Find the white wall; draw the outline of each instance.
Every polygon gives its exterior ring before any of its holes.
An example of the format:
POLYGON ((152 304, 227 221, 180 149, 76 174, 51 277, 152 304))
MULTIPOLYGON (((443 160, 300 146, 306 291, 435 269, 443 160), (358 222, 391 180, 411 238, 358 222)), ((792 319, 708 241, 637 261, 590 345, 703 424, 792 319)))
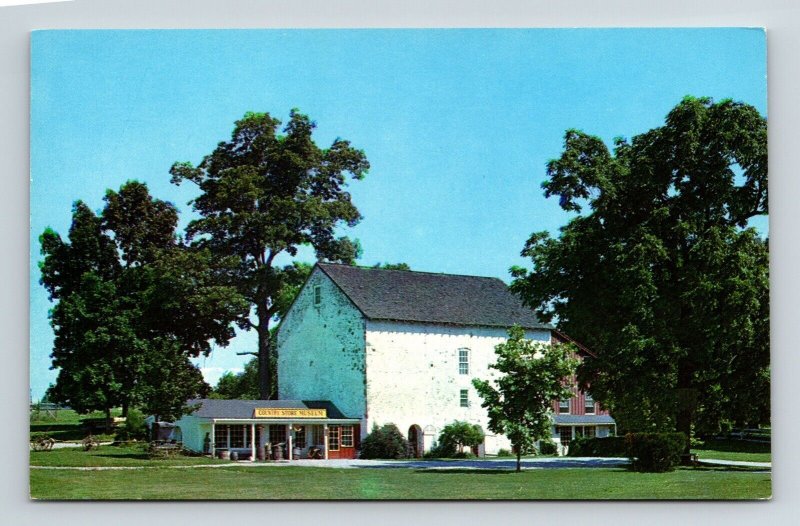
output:
POLYGON ((278 337, 278 358, 279 398, 286 400, 330 400, 349 418, 361 418, 365 413, 365 399, 364 320, 360 312, 327 276, 317 268, 312 274, 289 313, 282 322, 278 337), (321 305, 314 305, 314 287, 321 286, 321 305))
MULTIPOLYGON (((469 328, 441 325, 375 321, 368 321, 366 337, 367 389, 367 431, 375 424, 395 423, 405 435, 411 425, 416 424, 426 431, 424 448, 429 449, 443 427, 458 419, 480 424, 486 434, 486 453, 493 454, 500 448, 510 449, 510 444, 505 437, 492 435, 488 428, 488 418, 481 404, 481 400, 471 383, 473 378, 490 379, 499 373, 487 367, 496 361, 494 347, 508 338, 506 330, 498 328, 469 328), (470 348, 470 372, 465 375, 459 373, 458 352, 460 348, 470 348), (460 389, 468 390, 470 408, 460 407, 460 389)), ((550 342, 550 331, 526 331, 528 339, 550 342)))

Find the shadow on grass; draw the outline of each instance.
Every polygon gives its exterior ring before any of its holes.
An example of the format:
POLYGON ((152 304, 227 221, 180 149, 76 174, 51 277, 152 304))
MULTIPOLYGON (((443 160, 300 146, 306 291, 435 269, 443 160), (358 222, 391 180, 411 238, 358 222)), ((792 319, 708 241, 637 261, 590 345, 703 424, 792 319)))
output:
POLYGON ((699 447, 693 447, 692 449, 700 452, 707 450, 725 452, 756 453, 771 453, 771 442, 753 442, 730 440, 712 440, 705 441, 703 446, 699 447))
POLYGON ((480 469, 456 468, 452 469, 434 468, 430 468, 426 469, 414 469, 414 473, 435 474, 457 474, 488 475, 512 475, 518 473, 514 470, 504 469, 486 469, 488 468, 480 469))

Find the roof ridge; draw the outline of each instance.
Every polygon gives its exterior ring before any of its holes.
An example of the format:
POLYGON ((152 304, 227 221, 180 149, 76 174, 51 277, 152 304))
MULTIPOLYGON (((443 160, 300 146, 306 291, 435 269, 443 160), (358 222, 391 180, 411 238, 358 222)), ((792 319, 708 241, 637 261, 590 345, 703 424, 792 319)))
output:
POLYGON ((391 272, 406 273, 425 274, 439 276, 463 277, 480 279, 495 280, 505 284, 505 282, 499 277, 462 274, 457 274, 442 272, 437 272, 414 270, 410 269, 406 270, 402 269, 389 269, 342 264, 343 263, 317 262, 317 266, 329 266, 350 268, 360 270, 374 271, 391 272))

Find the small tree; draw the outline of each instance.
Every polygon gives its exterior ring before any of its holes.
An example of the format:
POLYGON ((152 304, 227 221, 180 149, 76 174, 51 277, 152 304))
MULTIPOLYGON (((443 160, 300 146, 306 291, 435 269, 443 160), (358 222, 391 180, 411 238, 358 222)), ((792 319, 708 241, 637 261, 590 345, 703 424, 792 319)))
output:
POLYGON ((484 433, 478 425, 462 421, 456 421, 445 426, 442 430, 439 437, 439 449, 442 456, 452 457, 463 451, 463 447, 474 447, 480 445, 484 439, 484 433))
POLYGON ((407 441, 399 430, 396 425, 390 423, 379 427, 373 426, 372 431, 362 440, 360 457, 364 459, 393 459, 406 458, 408 455, 409 446, 407 441))
POLYGON ((505 434, 512 443, 517 458, 516 471, 521 471, 521 455, 533 450, 536 440, 549 438, 551 434, 551 404, 553 400, 571 396, 569 385, 565 380, 573 376, 578 361, 570 357, 570 346, 562 344, 554 345, 527 340, 523 328, 515 326, 508 331, 509 339, 495 347, 497 362, 489 366, 503 375, 495 382, 473 378, 473 384, 483 400, 482 407, 488 410, 489 420, 488 428, 497 433, 505 434))

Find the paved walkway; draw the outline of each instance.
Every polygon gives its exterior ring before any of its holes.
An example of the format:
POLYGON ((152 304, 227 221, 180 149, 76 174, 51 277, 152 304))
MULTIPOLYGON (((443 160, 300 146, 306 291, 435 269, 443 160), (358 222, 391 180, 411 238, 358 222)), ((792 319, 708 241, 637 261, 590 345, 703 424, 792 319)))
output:
POLYGON ((728 460, 706 459, 702 459, 697 462, 700 464, 727 466, 753 467, 770 468, 771 470, 771 462, 763 462, 741 461, 728 460))

